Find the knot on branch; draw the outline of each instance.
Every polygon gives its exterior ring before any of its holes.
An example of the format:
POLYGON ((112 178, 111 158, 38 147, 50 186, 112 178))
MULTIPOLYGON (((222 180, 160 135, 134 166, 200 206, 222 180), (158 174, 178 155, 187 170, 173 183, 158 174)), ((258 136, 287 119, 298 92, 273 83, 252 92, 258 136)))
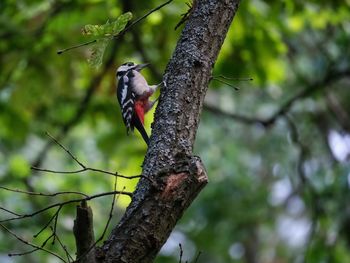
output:
POLYGON ((177 195, 181 200, 187 196, 187 193, 196 193, 195 195, 208 183, 208 179, 206 171, 204 166, 200 158, 196 156, 188 157, 177 162, 173 167, 173 169, 171 169, 166 172, 162 171, 163 185, 163 189, 160 198, 164 200, 176 199, 177 195))

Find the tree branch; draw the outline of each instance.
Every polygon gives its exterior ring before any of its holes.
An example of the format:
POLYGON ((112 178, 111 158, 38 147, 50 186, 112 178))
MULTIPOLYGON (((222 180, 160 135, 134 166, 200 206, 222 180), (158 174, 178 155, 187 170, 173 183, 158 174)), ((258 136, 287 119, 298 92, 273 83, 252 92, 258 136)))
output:
POLYGON ((157 253, 168 237, 171 231, 183 213, 206 184, 208 179, 203 164, 198 157, 193 156, 192 150, 204 99, 212 73, 212 69, 234 15, 238 7, 239 0, 196 0, 193 5, 193 10, 183 31, 172 58, 169 63, 165 72, 164 79, 166 87, 162 88, 160 99, 155 115, 155 120, 148 150, 143 166, 143 176, 157 180, 156 188, 147 180, 141 179, 135 192, 132 201, 121 221, 101 248, 104 254, 99 257, 97 261, 107 263, 118 262, 123 263, 152 262, 157 253))
POLYGON ((301 90, 291 97, 281 105, 277 111, 269 117, 265 118, 251 117, 234 113, 226 112, 218 107, 210 104, 205 104, 205 109, 211 112, 222 116, 231 118, 245 124, 251 125, 252 124, 259 124, 267 128, 274 124, 278 118, 283 116, 290 111, 294 104, 301 99, 308 97, 312 95, 316 92, 321 90, 327 88, 332 82, 337 81, 343 78, 350 77, 350 69, 346 69, 339 71, 331 70, 321 79, 307 85, 306 84, 306 88, 301 90))
POLYGON ((11 256, 20 256, 26 254, 32 253, 36 251, 43 251, 52 255, 64 262, 66 262, 62 257, 55 253, 42 247, 36 245, 31 243, 17 235, 4 225, 0 223, 0 227, 4 229, 5 231, 18 240, 23 243, 33 248, 32 250, 26 252, 20 253, 12 253, 8 255, 11 256))

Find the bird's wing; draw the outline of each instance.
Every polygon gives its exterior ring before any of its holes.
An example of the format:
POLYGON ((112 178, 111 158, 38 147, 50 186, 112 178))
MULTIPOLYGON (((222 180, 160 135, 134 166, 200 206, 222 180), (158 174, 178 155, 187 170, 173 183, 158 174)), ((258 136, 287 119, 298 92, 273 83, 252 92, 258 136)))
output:
POLYGON ((117 94, 118 100, 121 107, 122 113, 122 117, 127 129, 128 133, 130 129, 133 130, 132 119, 134 114, 135 94, 129 86, 130 84, 130 80, 126 73, 123 77, 123 81, 119 81, 118 83, 117 94))

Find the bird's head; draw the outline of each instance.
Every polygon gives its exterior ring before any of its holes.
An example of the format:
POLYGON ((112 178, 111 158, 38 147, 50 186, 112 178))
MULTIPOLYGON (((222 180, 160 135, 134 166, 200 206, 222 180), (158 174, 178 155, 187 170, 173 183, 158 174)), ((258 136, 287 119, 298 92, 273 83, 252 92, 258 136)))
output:
POLYGON ((143 64, 136 64, 132 62, 127 62, 123 64, 117 69, 117 70, 116 74, 118 78, 118 79, 129 71, 132 70, 141 71, 141 70, 149 65, 149 63, 143 64))

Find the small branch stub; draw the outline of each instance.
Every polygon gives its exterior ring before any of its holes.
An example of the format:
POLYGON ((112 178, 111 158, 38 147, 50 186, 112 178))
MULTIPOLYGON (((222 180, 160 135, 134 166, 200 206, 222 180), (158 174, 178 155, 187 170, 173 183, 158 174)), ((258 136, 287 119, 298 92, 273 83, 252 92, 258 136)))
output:
POLYGON ((73 230, 76 242, 77 252, 77 262, 82 263, 96 263, 95 258, 95 249, 91 248, 95 242, 93 226, 93 214, 91 209, 85 200, 80 203, 77 207, 77 214, 75 219, 74 224, 73 230))

